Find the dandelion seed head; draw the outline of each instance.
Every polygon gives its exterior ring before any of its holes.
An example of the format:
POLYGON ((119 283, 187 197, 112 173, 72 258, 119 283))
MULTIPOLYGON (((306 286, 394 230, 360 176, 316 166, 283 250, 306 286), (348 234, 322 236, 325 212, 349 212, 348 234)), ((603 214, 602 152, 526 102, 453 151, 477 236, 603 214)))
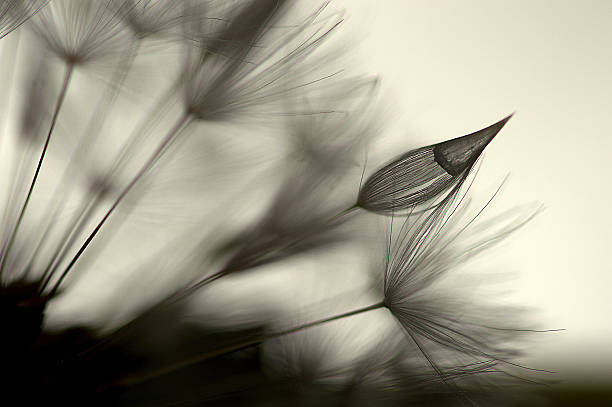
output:
POLYGON ((164 0, 120 0, 115 2, 115 6, 127 25, 136 37, 142 39, 157 35, 162 35, 167 34, 185 24, 184 19, 197 19, 204 18, 203 14, 199 13, 197 7, 189 7, 189 0, 178 0, 174 1, 164 0))
POLYGON ((463 377, 485 376, 493 370, 498 371, 514 367, 510 362, 522 354, 515 343, 518 336, 516 332, 490 329, 501 321, 516 315, 516 310, 501 306, 484 303, 473 305, 469 301, 461 299, 461 288, 454 284, 452 292, 444 288, 443 282, 467 260, 505 238, 513 231, 527 222, 534 215, 522 213, 522 217, 511 216, 513 220, 493 232, 489 229, 477 239, 472 239, 468 245, 462 244, 472 225, 484 208, 468 222, 462 221, 467 206, 462 196, 455 192, 453 198, 431 211, 407 218, 398 234, 384 274, 384 303, 396 320, 414 349, 414 355, 421 358, 439 380, 452 382, 463 377))
POLYGON ((114 55, 128 43, 125 38, 126 28, 119 13, 113 7, 113 0, 55 0, 39 12, 31 21, 31 27, 43 42, 48 46, 49 50, 67 63, 76 65, 88 63, 114 55))
POLYGON ((221 29, 216 40, 206 35, 203 48, 193 48, 188 54, 184 71, 185 101, 189 113, 201 120, 224 120, 240 114, 244 116, 258 112, 270 118, 272 106, 280 104, 280 112, 286 111, 286 103, 293 98, 302 98, 307 89, 333 76, 312 77, 312 67, 307 57, 319 47, 340 22, 335 20, 318 23, 316 20, 322 10, 318 11, 296 27, 290 29, 273 27, 275 23, 291 5, 291 1, 267 0, 263 2, 250 2, 229 24, 226 30, 221 29))

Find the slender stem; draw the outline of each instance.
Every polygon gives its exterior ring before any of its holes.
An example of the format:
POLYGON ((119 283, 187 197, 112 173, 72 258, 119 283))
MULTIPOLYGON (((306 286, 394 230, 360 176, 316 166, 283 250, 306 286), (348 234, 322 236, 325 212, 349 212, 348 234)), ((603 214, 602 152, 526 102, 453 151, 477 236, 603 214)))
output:
POLYGON ((10 236, 11 215, 15 213, 19 201, 18 197, 19 187, 20 186, 25 184, 27 175, 24 167, 26 162, 30 162, 33 152, 30 145, 27 145, 26 151, 22 152, 18 159, 18 163, 13 163, 12 168, 11 181, 8 189, 9 191, 7 195, 2 218, 2 249, 0 253, 2 253, 8 243, 10 236))
POLYGON ((59 95, 46 139, 34 175, 24 202, 20 211, 17 221, 13 230, 5 251, 2 254, 2 260, 0 264, 0 277, 4 270, 8 256, 10 252, 27 208, 43 163, 50 141, 53 132, 64 100, 66 95, 74 67, 72 64, 68 64, 66 70, 64 79, 61 90, 59 95))
POLYGON ((130 136, 126 141, 114 161, 109 172, 109 177, 118 170, 121 166, 133 152, 133 151, 146 135, 148 130, 154 127, 153 123, 160 119, 165 114, 164 110, 167 110, 171 104, 172 97, 176 92, 177 85, 180 83, 180 78, 175 80, 161 96, 156 103, 143 118, 132 132, 130 136))
MULTIPOLYGON (((170 296, 161 302, 154 308, 130 322, 113 335, 114 339, 121 337, 137 327, 139 322, 144 320, 156 311, 164 307, 170 306, 193 294, 200 289, 228 274, 230 274, 231 270, 223 269, 213 274, 209 275, 182 289, 176 293, 170 296)), ((358 208, 355 204, 339 212, 327 220, 330 223, 337 219, 347 215, 358 208)), ((83 354, 98 350, 111 342, 106 340, 106 343, 99 344, 87 350, 83 354)), ((329 321, 351 315, 352 313, 349 314, 330 318, 329 321)), ((317 321, 315 324, 323 323, 328 321, 317 321)), ((364 312, 365 310, 354 311, 354 313, 364 312)), ((372 307, 376 309, 379 305, 372 307)), ((302 329, 309 327, 305 326, 302 329)))
MULTIPOLYGON (((56 186, 53 196, 59 196, 54 205, 47 205, 47 212, 44 218, 48 220, 43 235, 44 239, 40 239, 39 246, 42 246, 56 224, 55 220, 63 210, 72 191, 69 187, 73 185, 73 183, 66 185, 69 180, 73 179, 74 170, 77 165, 82 162, 81 155, 86 156, 88 153, 88 149, 96 143, 100 132, 118 95, 127 74, 130 70, 133 62, 139 49, 141 41, 136 39, 131 45, 116 68, 103 95, 98 102, 96 107, 92 112, 87 126, 65 169, 56 186)), ((84 205, 89 205, 89 202, 81 205, 81 212, 84 205)))
POLYGON ((346 208, 330 218, 327 222, 330 223, 334 222, 338 219, 343 217, 360 208, 355 204, 353 206, 346 208))
MULTIPOLYGON (((19 163, 11 165, 13 174, 8 188, 9 192, 6 197, 6 203, 4 209, 2 219, 2 253, 6 246, 8 235, 5 236, 9 228, 9 219, 15 205, 17 186, 22 184, 24 157, 28 154, 23 152, 19 163)), ((4 148, 8 132, 8 115, 15 90, 9 85, 7 95, 6 102, 2 107, 0 114, 0 125, 2 125, 2 137, 0 141, 0 148, 4 148)), ((21 36, 18 30, 15 37, 14 47, 9 50, 10 52, 8 56, 2 55, 5 60, 12 60, 13 62, 9 67, 8 73, 6 75, 6 83, 13 84, 14 80, 15 69, 17 64, 19 45, 21 36)), ((27 151, 29 154, 30 150, 28 147, 27 151)), ((4 55, 4 48, 2 53, 4 55)))
POLYGON ((81 211, 77 213, 73 222, 73 227, 66 230, 64 236, 60 239, 55 252, 54 252, 43 273, 41 279, 42 283, 39 290, 42 293, 46 288, 68 252, 79 236, 79 235, 98 208, 99 201, 95 200, 88 205, 83 207, 81 211))
MULTIPOLYGON (((187 296, 192 294, 199 289, 209 284, 226 275, 230 274, 234 271, 239 271, 232 269, 224 269, 214 274, 206 277, 189 286, 182 291, 182 296, 187 296)), ((327 222, 331 223, 342 217, 347 215, 357 209, 359 209, 354 205, 343 210, 328 219, 327 222)), ((257 263, 255 265, 251 265, 247 268, 252 268, 256 267, 261 264, 257 263)), ((239 269, 241 271, 245 269, 239 269)))
POLYGON ((208 352, 200 354, 196 356, 156 370, 143 374, 131 376, 114 383, 115 385, 126 386, 139 384, 155 378, 214 357, 244 349, 261 343, 264 341, 304 330, 319 325, 385 307, 384 302, 375 303, 375 304, 337 315, 312 322, 274 333, 260 336, 255 338, 208 352))
POLYGON ((336 320, 344 318, 362 313, 381 308, 385 307, 384 302, 379 302, 371 305, 341 314, 316 321, 278 332, 274 334, 268 336, 267 339, 282 336, 293 333, 313 327, 319 325, 336 320))
POLYGON ((227 274, 226 270, 222 270, 218 272, 203 278, 199 280, 195 283, 189 286, 177 294, 182 298, 186 297, 192 294, 196 291, 205 286, 215 281, 223 276, 227 274))
POLYGON ((164 152, 180 133, 182 129, 190 123, 191 117, 190 113, 186 113, 180 117, 147 161, 129 183, 122 191, 79 249, 68 265, 66 267, 50 292, 50 296, 53 296, 67 275, 74 266, 91 242, 114 211, 125 197, 144 175, 149 171, 164 152))
POLYGON ((135 40, 127 50, 121 61, 114 72, 104 94, 99 100, 97 108, 92 115, 84 134, 83 148, 87 148, 88 146, 92 146, 97 142, 100 132, 106 121, 112 108, 113 108, 125 79, 131 68, 134 60, 137 54, 141 44, 141 40, 135 40))
POLYGON ((209 276, 202 280, 203 284, 196 287, 197 283, 169 296, 137 317, 121 327, 110 336, 82 352, 78 355, 81 357, 106 348, 107 346, 116 341, 135 331, 158 312, 171 306, 176 304, 190 295, 202 286, 216 280, 225 274, 222 270, 209 276))

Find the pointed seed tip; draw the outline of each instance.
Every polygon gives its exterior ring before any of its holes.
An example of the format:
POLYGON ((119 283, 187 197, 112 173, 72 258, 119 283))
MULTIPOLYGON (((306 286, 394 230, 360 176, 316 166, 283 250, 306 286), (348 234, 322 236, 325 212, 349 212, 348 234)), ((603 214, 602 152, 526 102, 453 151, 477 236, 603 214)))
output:
POLYGON ((436 162, 446 170, 451 176, 456 176, 464 172, 464 170, 474 163, 486 147, 501 130, 514 114, 514 112, 499 121, 482 129, 464 136, 460 137, 437 144, 434 148, 434 154, 436 162))
POLYGON ((513 116, 514 116, 516 112, 512 112, 512 113, 508 115, 499 121, 498 123, 503 123, 504 126, 513 116))

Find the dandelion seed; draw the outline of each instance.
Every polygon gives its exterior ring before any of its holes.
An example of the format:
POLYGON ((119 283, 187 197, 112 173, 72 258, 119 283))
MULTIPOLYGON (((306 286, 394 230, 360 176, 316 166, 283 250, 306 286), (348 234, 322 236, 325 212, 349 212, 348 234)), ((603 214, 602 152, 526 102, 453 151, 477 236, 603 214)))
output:
MULTIPOLYGON (((472 315, 461 312, 457 306, 448 306, 453 303, 434 289, 443 277, 463 262, 480 252, 480 248, 488 247, 506 237, 513 231, 527 223, 537 212, 511 223, 495 233, 480 239, 469 247, 455 248, 458 239, 477 218, 472 219, 456 233, 450 233, 450 226, 459 220, 460 206, 463 200, 455 193, 451 198, 431 212, 421 213, 417 219, 409 218, 404 224, 398 236, 396 246, 386 268, 384 276, 384 304, 396 319, 405 333, 439 378, 444 381, 467 372, 461 369, 454 370, 459 360, 467 359, 466 364, 475 362, 485 364, 491 361, 509 366, 517 366, 511 360, 519 355, 515 349, 504 347, 514 335, 505 336, 503 332, 487 329, 483 324, 470 322, 470 318, 481 319, 481 314, 472 315), (452 362, 453 366, 444 366, 452 362)), ((488 318, 503 318, 504 309, 489 310, 488 318)))
MULTIPOLYGON (((493 329, 480 321, 480 314, 459 313, 459 308, 447 298, 440 297, 432 288, 449 271, 481 251, 482 247, 490 247, 527 223, 536 213, 514 222, 466 248, 455 251, 452 246, 475 220, 475 217, 454 234, 447 230, 451 224, 458 222, 458 212, 465 196, 461 197, 456 190, 451 197, 432 211, 422 212, 416 221, 410 217, 399 232, 393 255, 389 258, 384 274, 384 296, 381 302, 277 332, 268 334, 261 338, 211 352, 202 358, 211 357, 258 344, 267 339, 280 337, 351 316, 387 308, 396 320, 412 344, 417 355, 421 355, 433 371, 435 380, 449 386, 453 393, 466 396, 453 380, 460 377, 489 372, 492 367, 498 364, 529 369, 512 362, 520 353, 509 345, 519 330, 505 329, 493 329), (477 322, 469 321, 471 315, 477 322)), ((505 309, 488 309, 486 318, 503 317, 505 309)), ((509 376, 514 376, 500 368, 496 368, 495 372, 501 372, 509 376)), ((185 363, 193 363, 201 359, 197 358, 185 363)))
POLYGON ((71 65, 80 65, 93 62, 116 54, 127 42, 125 40, 126 28, 119 13, 112 8, 112 0, 54 0, 31 20, 33 30, 55 55, 71 65))
POLYGON ((495 124, 471 134, 447 141, 413 150, 401 156, 377 171, 366 180, 360 191, 356 205, 366 210, 384 215, 391 215, 409 211, 417 206, 431 202, 445 193, 451 191, 442 200, 446 199, 462 185, 473 166, 485 148, 512 116, 508 116, 495 124))
POLYGON ((188 111, 200 120, 223 120, 238 113, 253 112, 276 102, 287 102, 288 98, 301 96, 298 91, 304 90, 327 77, 306 79, 307 58, 329 35, 341 21, 334 21, 321 25, 315 21, 322 9, 311 16, 302 24, 288 33, 273 40, 272 45, 268 46, 258 43, 265 39, 270 40, 270 33, 274 23, 289 7, 292 2, 288 0, 251 1, 217 37, 211 39, 207 33, 202 36, 202 48, 191 50, 188 54, 185 71, 185 101, 188 111), (288 53, 283 53, 282 49, 297 43, 288 53))
POLYGON ((187 6, 187 0, 170 1, 166 0, 124 0, 119 2, 115 6, 127 25, 132 31, 135 37, 142 39, 161 34, 169 33, 172 29, 180 27, 184 22, 184 18, 194 19, 203 18, 203 16, 196 12, 196 8, 187 6))

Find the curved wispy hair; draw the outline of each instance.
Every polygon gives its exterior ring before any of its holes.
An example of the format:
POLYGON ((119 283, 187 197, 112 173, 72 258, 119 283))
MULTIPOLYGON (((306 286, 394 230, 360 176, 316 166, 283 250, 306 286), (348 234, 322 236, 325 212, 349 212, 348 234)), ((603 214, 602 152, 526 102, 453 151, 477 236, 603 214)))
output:
POLYGON ((452 198, 432 211, 421 212, 420 216, 407 218, 397 236, 396 244, 390 252, 384 276, 384 304, 394 316, 403 330, 438 378, 446 383, 452 383, 455 378, 462 376, 475 376, 470 374, 475 367, 488 367, 481 372, 503 372, 503 368, 520 366, 511 361, 521 354, 513 342, 521 330, 508 325, 516 311, 485 304, 477 304, 474 310, 460 298, 457 285, 453 289, 453 295, 448 295, 440 287, 439 283, 463 263, 492 245, 501 241, 533 218, 540 210, 507 214, 511 219, 493 233, 489 232, 467 245, 461 244, 466 238, 465 233, 493 198, 470 220, 462 226, 458 226, 465 211, 464 197, 455 192, 452 198), (500 321, 507 321, 504 327, 494 328, 500 321))
MULTIPOLYGON (((320 64, 306 58, 322 44, 341 20, 330 18, 318 20, 322 7, 300 24, 282 35, 271 29, 287 30, 286 26, 278 28, 273 25, 288 9, 293 2, 289 0, 265 0, 251 2, 245 6, 214 37, 205 32, 200 42, 201 46, 189 50, 184 70, 185 101, 188 111, 200 120, 223 120, 238 113, 254 113, 258 111, 267 115, 274 113, 269 106, 275 102, 286 102, 289 97, 297 99, 304 96, 303 91, 315 83, 327 78, 323 76, 312 77, 312 67, 320 64)), ((283 104, 279 111, 285 111, 283 104)))
POLYGON ((486 147, 512 116, 511 115, 496 123, 483 129, 465 136, 409 151, 378 170, 365 181, 359 193, 357 206, 369 211, 384 215, 402 214, 410 211, 416 206, 429 203, 448 191, 447 198, 463 184, 474 165, 486 147))
POLYGON ((66 62, 73 65, 84 64, 110 56, 122 49, 126 44, 125 38, 126 28, 120 14, 113 5, 115 0, 54 0, 31 20, 33 30, 49 48, 53 53, 66 62))
POLYGON ((44 7, 51 0, 31 0, 27 1, 19 0, 0 0, 0 39, 11 33, 44 7))

